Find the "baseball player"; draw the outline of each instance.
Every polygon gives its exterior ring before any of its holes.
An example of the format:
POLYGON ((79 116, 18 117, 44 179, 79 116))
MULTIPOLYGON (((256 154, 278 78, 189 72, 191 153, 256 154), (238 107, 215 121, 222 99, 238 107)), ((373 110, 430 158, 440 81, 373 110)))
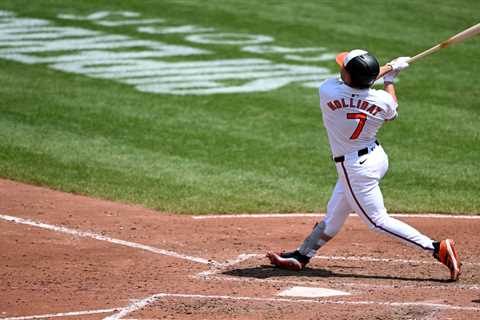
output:
POLYGON ((397 117, 398 107, 393 80, 400 71, 408 67, 408 57, 400 57, 381 67, 375 57, 367 51, 356 49, 349 52, 344 52, 336 56, 336 61, 340 67, 341 77, 328 79, 319 87, 320 106, 338 176, 338 180, 328 203, 326 215, 322 222, 316 224, 313 230, 296 251, 278 253, 268 252, 267 256, 272 264, 279 267, 294 270, 302 270, 317 251, 337 234, 351 212, 355 211, 370 228, 384 233, 429 253, 449 268, 451 280, 457 281, 461 272, 461 263, 453 240, 447 239, 440 241, 432 240, 409 225, 389 216, 385 207, 379 183, 388 168, 388 158, 384 150, 376 138, 376 134, 384 122, 391 121, 397 117), (384 76, 384 90, 372 89, 375 80, 384 76))

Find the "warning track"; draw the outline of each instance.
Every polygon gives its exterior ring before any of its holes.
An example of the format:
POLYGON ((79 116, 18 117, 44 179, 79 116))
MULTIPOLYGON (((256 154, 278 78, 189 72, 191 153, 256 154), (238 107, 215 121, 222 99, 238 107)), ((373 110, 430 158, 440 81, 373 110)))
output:
POLYGON ((297 273, 269 267, 264 256, 267 250, 293 249, 309 231, 319 215, 280 215, 182 216, 162 214, 137 206, 132 206, 63 193, 0 179, 0 247, 1 257, 0 272, 1 282, 0 319, 163 319, 259 319, 315 318, 362 319, 473 319, 480 318, 480 260, 477 255, 480 221, 477 217, 425 215, 398 216, 434 238, 451 237, 455 239, 464 262, 464 273, 460 282, 450 283, 447 269, 416 249, 405 246, 386 236, 372 232, 355 216, 350 217, 343 231, 319 253, 306 270, 297 273))

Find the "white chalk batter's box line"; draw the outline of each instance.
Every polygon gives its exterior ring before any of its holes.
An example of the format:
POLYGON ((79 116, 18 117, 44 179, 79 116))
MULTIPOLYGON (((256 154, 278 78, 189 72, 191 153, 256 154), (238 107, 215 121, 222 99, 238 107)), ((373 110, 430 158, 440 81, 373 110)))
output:
POLYGON ((218 262, 213 260, 181 254, 176 252, 162 249, 147 245, 113 238, 96 233, 87 231, 83 231, 55 225, 39 222, 29 219, 21 218, 13 216, 0 214, 0 219, 3 220, 20 224, 27 225, 56 232, 84 238, 88 238, 101 241, 105 241, 110 243, 141 250, 156 254, 167 256, 207 265, 222 265, 218 262))
POLYGON ((42 319, 59 318, 66 317, 83 316, 99 314, 106 313, 111 313, 116 312, 122 308, 111 308, 109 309, 103 309, 93 310, 79 311, 69 312, 57 313, 45 314, 41 315, 23 316, 3 318, 0 318, 0 320, 27 320, 42 319))
MULTIPOLYGON (((193 216, 192 215, 192 219, 197 220, 220 219, 234 219, 241 218, 247 219, 270 218, 280 219, 285 218, 308 217, 324 217, 326 214, 316 213, 288 213, 284 214, 278 213, 273 213, 271 214, 237 214, 215 215, 193 216)), ((476 220, 480 220, 480 215, 461 215, 439 214, 389 214, 389 216, 399 218, 397 217, 412 218, 421 218, 444 219, 457 219, 476 220)), ((349 215, 352 217, 357 217, 359 216, 353 213, 349 215)))

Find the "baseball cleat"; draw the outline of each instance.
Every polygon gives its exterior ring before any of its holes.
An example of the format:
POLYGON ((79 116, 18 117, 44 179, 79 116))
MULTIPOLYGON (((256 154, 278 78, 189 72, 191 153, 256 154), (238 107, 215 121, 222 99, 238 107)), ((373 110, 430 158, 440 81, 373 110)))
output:
POLYGON ((271 264, 276 266, 280 268, 291 270, 298 271, 302 270, 308 262, 309 262, 310 258, 306 256, 301 254, 297 251, 291 252, 283 252, 279 254, 271 252, 268 252, 266 256, 270 260, 271 264))
POLYGON ((454 241, 450 239, 446 239, 439 242, 438 246, 435 247, 434 257, 443 264, 449 268, 451 275, 451 281, 457 281, 461 273, 461 263, 460 258, 456 249, 454 241))

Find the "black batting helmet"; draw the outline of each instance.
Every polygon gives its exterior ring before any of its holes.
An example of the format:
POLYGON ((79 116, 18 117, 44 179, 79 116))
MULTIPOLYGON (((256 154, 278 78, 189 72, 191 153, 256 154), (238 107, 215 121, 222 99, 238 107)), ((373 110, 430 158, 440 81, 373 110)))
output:
POLYGON ((349 52, 344 52, 338 55, 337 56, 336 60, 338 64, 346 69, 350 75, 351 79, 351 86, 359 88, 367 88, 372 86, 376 79, 379 73, 380 68, 377 60, 375 56, 363 50, 356 49, 349 52))

